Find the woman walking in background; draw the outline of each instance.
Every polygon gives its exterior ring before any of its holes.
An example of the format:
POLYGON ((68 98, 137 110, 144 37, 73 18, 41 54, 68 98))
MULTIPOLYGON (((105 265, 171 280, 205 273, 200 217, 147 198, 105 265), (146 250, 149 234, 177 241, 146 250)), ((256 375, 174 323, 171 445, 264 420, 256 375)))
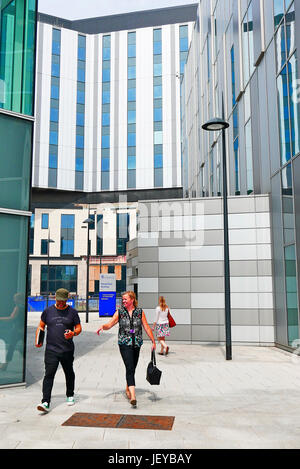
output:
POLYGON ((126 394, 132 406, 136 407, 137 402, 135 392, 135 372, 139 357, 141 347, 143 343, 142 332, 142 326, 152 342, 152 350, 156 350, 156 346, 154 337, 150 327, 147 322, 145 314, 142 309, 137 307, 137 302, 135 293, 131 291, 127 291, 122 296, 122 307, 118 309, 112 318, 108 323, 101 325, 97 332, 98 336, 101 331, 110 329, 119 322, 119 328, 118 341, 120 352, 126 368, 126 394))
POLYGON ((167 355, 169 351, 169 347, 167 345, 164 338, 170 336, 169 320, 168 318, 169 308, 163 296, 159 296, 159 304, 156 308, 156 319, 153 325, 153 330, 156 329, 156 334, 161 346, 161 350, 159 353, 160 355, 164 355, 164 350, 166 355, 167 355))

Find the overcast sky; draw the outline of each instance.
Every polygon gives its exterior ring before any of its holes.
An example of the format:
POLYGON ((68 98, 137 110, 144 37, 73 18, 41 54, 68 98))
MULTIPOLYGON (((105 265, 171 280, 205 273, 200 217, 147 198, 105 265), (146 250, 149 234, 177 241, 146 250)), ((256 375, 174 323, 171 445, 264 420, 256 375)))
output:
POLYGON ((143 10, 160 8, 197 3, 197 0, 39 0, 39 11, 47 14, 72 20, 123 13, 143 10))

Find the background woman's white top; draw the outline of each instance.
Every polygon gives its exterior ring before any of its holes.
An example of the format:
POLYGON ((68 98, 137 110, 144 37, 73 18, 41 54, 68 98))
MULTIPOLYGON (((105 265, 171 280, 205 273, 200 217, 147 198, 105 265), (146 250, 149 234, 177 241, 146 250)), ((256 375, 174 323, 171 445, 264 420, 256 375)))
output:
POLYGON ((155 322, 158 324, 162 324, 169 323, 168 319, 167 315, 168 317, 169 308, 166 308, 165 311, 161 310, 161 309, 158 305, 156 308, 156 318, 155 322))

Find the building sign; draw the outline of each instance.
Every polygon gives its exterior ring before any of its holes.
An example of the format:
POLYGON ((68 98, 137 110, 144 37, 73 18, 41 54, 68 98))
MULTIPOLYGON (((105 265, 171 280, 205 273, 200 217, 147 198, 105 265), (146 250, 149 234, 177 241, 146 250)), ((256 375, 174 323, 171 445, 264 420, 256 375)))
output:
POLYGON ((111 316, 115 313, 116 307, 116 274, 100 274, 99 297, 99 317, 107 316, 111 316))

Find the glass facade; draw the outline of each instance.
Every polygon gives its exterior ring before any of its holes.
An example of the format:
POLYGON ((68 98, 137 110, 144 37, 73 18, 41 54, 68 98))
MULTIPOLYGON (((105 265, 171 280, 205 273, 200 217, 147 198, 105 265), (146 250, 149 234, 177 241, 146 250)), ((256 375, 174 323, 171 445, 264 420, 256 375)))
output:
POLYGON ((153 138, 154 144, 154 187, 163 187, 163 123, 162 100, 162 33, 161 29, 155 29, 153 32, 153 83, 154 115, 154 134, 153 138))
POLYGON ((1 4, 0 29, 0 108, 28 115, 32 115, 33 111, 35 56, 36 5, 36 0, 2 0, 1 4))
POLYGON ((76 108, 77 106, 76 115, 76 133, 75 168, 75 190, 83 190, 84 186, 84 141, 85 107, 85 78, 86 56, 86 37, 78 34, 78 41, 77 78, 77 99, 76 108))
POLYGON ((74 254, 74 230, 75 216, 73 215, 61 215, 61 256, 73 256, 74 254))
POLYGON ((295 2, 291 0, 274 0, 274 32, 278 114, 280 161, 280 168, 279 173, 273 175, 273 180, 279 182, 281 198, 276 205, 280 204, 280 217, 273 213, 273 231, 274 245, 277 240, 276 236, 281 239, 281 244, 277 243, 275 254, 275 281, 278 277, 275 295, 275 305, 277 316, 277 332, 279 343, 296 348, 300 337, 299 328, 298 266, 297 259, 296 228, 295 222, 297 217, 295 185, 297 184, 296 163, 296 158, 299 159, 300 145, 300 104, 296 94, 297 87, 299 80, 299 66, 297 58, 295 2), (286 324, 286 329, 283 333, 280 328, 281 323, 286 324))
POLYGON ((110 92, 111 84, 111 35, 105 35, 102 39, 102 126, 101 157, 101 190, 109 190, 110 186, 110 113, 111 91, 110 92))
POLYGON ((136 188, 136 32, 130 32, 128 35, 128 67, 127 94, 128 92, 127 101, 127 188, 136 188))
POLYGON ((64 288, 73 293, 77 293, 77 266, 69 265, 49 265, 49 277, 48 274, 48 265, 41 265, 41 280, 40 291, 42 295, 48 294, 55 294, 56 290, 60 288, 64 288))
POLYGON ((60 82, 60 60, 61 38, 61 30, 53 28, 52 33, 52 51, 51 74, 50 116, 49 139, 49 158, 48 181, 48 187, 57 188, 57 178, 58 156, 58 147, 59 125, 59 104, 60 82))
POLYGON ((129 214, 127 213, 118 213, 117 216, 117 232, 116 236, 117 240, 117 250, 116 254, 119 255, 126 255, 126 244, 129 240, 129 214))

